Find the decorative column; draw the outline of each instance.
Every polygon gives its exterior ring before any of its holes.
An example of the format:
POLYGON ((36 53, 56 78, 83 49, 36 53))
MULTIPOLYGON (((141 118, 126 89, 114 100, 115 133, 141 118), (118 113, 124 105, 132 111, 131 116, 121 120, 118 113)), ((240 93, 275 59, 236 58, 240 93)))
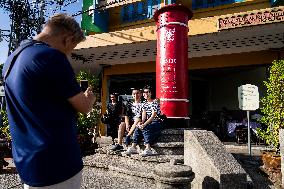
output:
POLYGON ((156 90, 157 96, 160 100, 161 111, 169 118, 188 118, 189 114, 188 70, 188 21, 192 16, 192 12, 186 7, 181 5, 171 4, 163 7, 155 12, 154 17, 157 27, 157 46, 156 69, 156 90))

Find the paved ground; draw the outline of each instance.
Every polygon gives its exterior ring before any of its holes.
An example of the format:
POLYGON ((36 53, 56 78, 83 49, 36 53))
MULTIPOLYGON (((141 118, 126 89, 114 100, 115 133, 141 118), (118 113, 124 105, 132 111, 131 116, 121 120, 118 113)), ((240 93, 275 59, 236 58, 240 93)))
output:
MULTIPOLYGON (((120 189, 125 188, 132 189, 156 189, 155 184, 153 180, 138 178, 137 176, 135 179, 126 175, 118 174, 114 172, 96 168, 85 166, 83 172, 83 180, 82 189, 120 189)), ((249 156, 247 146, 243 145, 237 145, 233 143, 227 143, 226 147, 229 152, 233 154, 233 155, 246 171, 248 174, 248 178, 253 184, 248 188, 263 189, 276 189, 280 188, 279 183, 274 183, 268 179, 268 177, 265 173, 260 170, 261 162, 260 155, 262 150, 266 149, 262 146, 252 146, 252 156, 249 156)), ((22 189, 22 184, 18 176, 11 160, 9 159, 10 165, 0 173, 0 189, 22 189)))
MULTIPOLYGON (((150 179, 135 177, 135 178, 127 175, 93 167, 88 166, 84 166, 83 173, 83 181, 81 189, 126 189, 124 188, 131 189, 156 189, 154 181, 150 179)), ((10 165, 6 168, 0 174, 0 189, 23 189, 23 185, 12 163, 11 159, 9 159, 10 165)))

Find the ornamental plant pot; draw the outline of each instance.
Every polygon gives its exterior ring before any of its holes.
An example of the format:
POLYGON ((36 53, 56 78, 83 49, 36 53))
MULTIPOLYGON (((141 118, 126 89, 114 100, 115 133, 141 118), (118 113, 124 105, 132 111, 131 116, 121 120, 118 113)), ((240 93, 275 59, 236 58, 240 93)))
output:
POLYGON ((10 142, 11 144, 11 141, 1 138, 0 141, 0 171, 5 167, 9 165, 10 164, 3 159, 5 158, 11 158, 12 156, 11 147, 10 142))
POLYGON ((280 188, 281 182, 281 157, 279 153, 276 153, 276 151, 263 151, 262 156, 263 166, 260 167, 260 168, 268 177, 274 184, 274 186, 278 186, 275 188, 280 188))
POLYGON ((93 136, 91 135, 84 135, 81 134, 77 135, 78 142, 80 146, 81 152, 83 156, 90 155, 95 153, 95 149, 99 148, 98 147, 98 145, 95 141, 93 144, 92 140, 93 136))
POLYGON ((280 154, 276 153, 276 151, 270 150, 264 150, 266 151, 262 151, 262 156, 263 168, 270 172, 280 172, 281 170, 281 158, 280 154))

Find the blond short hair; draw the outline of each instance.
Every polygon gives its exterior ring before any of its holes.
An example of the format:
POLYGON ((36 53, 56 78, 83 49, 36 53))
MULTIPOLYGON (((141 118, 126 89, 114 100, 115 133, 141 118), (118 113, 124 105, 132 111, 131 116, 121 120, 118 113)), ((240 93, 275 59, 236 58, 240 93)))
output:
POLYGON ((44 26, 45 27, 50 27, 51 29, 52 35, 64 34, 68 34, 72 36, 73 36, 73 38, 74 42, 78 43, 85 40, 85 36, 82 30, 76 20, 72 17, 64 13, 57 13, 49 18, 44 26))

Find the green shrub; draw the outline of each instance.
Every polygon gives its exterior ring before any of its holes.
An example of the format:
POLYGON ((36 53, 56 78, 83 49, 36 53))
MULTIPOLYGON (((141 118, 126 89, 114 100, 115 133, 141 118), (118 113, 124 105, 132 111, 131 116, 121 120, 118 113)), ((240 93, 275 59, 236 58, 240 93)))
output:
POLYGON ((266 127, 263 129, 258 129, 258 135, 269 145, 279 152, 279 129, 284 127, 284 60, 274 60, 269 70, 269 76, 267 81, 264 81, 264 85, 266 86, 266 96, 261 99, 261 111, 263 115, 259 122, 263 123, 266 127))
POLYGON ((1 137, 7 139, 9 141, 11 141, 11 137, 9 129, 9 124, 6 110, 4 107, 1 111, 2 124, 0 126, 0 133, 1 137))
MULTIPOLYGON (((88 114, 78 113, 78 120, 77 124, 78 128, 78 133, 80 136, 80 138, 89 136, 93 133, 96 126, 98 126, 100 118, 100 113, 101 109, 100 105, 95 104, 92 111, 89 113, 88 114)), ((89 73, 81 71, 81 72, 78 73, 77 77, 77 81, 80 82, 80 80, 88 80, 90 86, 92 86, 94 90, 97 90, 99 80, 93 75, 89 73)), ((96 97, 97 99, 100 97, 96 97)))

